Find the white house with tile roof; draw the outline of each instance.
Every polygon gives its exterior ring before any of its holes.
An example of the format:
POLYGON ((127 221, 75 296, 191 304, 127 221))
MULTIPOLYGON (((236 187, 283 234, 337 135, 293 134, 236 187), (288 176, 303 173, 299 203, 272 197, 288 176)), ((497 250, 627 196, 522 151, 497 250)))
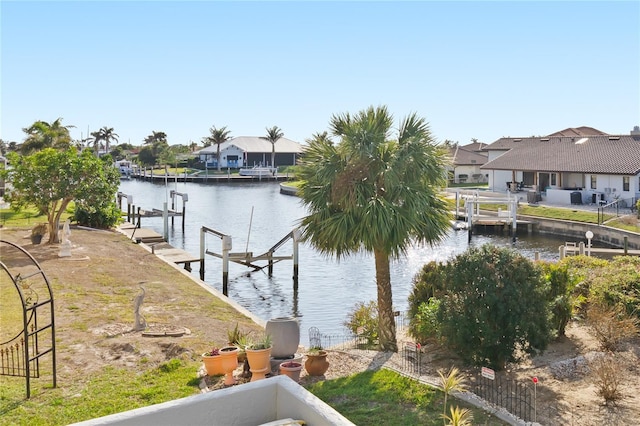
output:
POLYGON ((495 191, 520 190, 538 192, 546 201, 558 204, 601 203, 622 199, 628 207, 640 198, 640 127, 636 126, 628 135, 609 135, 590 127, 571 128, 543 137, 501 138, 484 148, 488 155, 488 162, 480 167, 488 176, 489 188, 495 191))
MULTIPOLYGON (((251 167, 259 165, 266 166, 271 166, 271 160, 272 146, 271 142, 260 137, 244 136, 240 136, 231 139, 221 144, 220 146, 221 168, 232 168, 251 167)), ((275 143, 275 166, 295 165, 303 150, 303 146, 299 143, 283 137, 275 143)), ((205 162, 209 168, 213 168, 217 167, 217 145, 214 144, 199 151, 198 154, 200 161, 205 162)))
POLYGON ((482 171, 480 167, 487 162, 487 153, 481 150, 488 144, 477 142, 462 146, 456 145, 450 149, 449 154, 451 158, 451 163, 450 172, 454 175, 449 177, 456 183, 475 182, 487 182, 486 172, 482 171))

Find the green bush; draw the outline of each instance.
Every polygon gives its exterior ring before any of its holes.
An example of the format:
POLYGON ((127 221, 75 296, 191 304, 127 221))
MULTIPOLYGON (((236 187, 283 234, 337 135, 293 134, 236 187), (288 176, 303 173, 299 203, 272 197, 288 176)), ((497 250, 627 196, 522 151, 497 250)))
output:
POLYGON ((368 303, 358 302, 348 315, 344 325, 346 327, 354 334, 363 337, 365 337, 369 346, 374 345, 378 340, 378 313, 376 301, 369 301, 368 303))
POLYGON ((538 267, 531 261, 511 250, 487 245, 480 248, 472 248, 452 260, 447 268, 447 292, 442 298, 438 315, 441 333, 446 343, 467 362, 477 365, 484 365, 499 369, 504 368, 507 362, 517 361, 525 354, 534 354, 546 348, 552 336, 550 328, 550 313, 545 282, 538 267))
POLYGON ((618 256, 608 263, 608 265, 590 279, 589 303, 593 304, 597 303, 612 307, 619 306, 625 309, 626 313, 640 317, 640 258, 629 256, 618 256))
POLYGON ((446 287, 446 264, 433 261, 425 265, 421 270, 414 278, 412 291, 408 298, 409 306, 409 317, 412 318, 416 316, 419 310, 420 305, 424 303, 428 303, 431 298, 438 298, 443 295, 446 287))
POLYGON ((417 313, 411 317, 409 327, 409 334, 418 342, 423 344, 432 341, 439 341, 440 335, 439 325, 437 315, 441 303, 438 299, 431 297, 428 302, 423 302, 418 306, 417 313))
POLYGON ((541 263, 544 276, 549 285, 548 297, 552 314, 551 325, 558 336, 564 336, 566 326, 572 318, 573 312, 573 300, 570 289, 571 283, 567 265, 555 263, 541 263))
POLYGON ((90 206, 80 203, 76 204, 73 219, 80 225, 102 229, 107 229, 114 226, 120 222, 122 213, 114 202, 110 202, 103 206, 90 206))

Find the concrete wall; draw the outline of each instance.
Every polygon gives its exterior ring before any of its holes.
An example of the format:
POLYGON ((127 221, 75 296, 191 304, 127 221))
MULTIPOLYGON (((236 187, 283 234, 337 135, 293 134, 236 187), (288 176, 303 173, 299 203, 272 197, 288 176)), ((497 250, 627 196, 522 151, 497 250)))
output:
POLYGON ((75 424, 79 426, 111 425, 126 426, 152 425, 157 426, 192 425, 233 426, 259 425, 265 423, 288 418, 305 421, 308 426, 321 425, 354 425, 332 408, 286 376, 275 377, 248 383, 164 403, 103 417, 75 424))
POLYGON ((578 242, 583 241, 587 243, 585 235, 587 231, 593 232, 594 236, 591 243, 602 243, 617 247, 622 248, 624 243, 624 237, 628 236, 628 249, 640 249, 640 234, 621 230, 614 228, 592 224, 573 222, 551 219, 543 219, 536 217, 518 215, 519 219, 529 220, 535 223, 534 230, 537 232, 565 236, 570 241, 574 241, 578 242))

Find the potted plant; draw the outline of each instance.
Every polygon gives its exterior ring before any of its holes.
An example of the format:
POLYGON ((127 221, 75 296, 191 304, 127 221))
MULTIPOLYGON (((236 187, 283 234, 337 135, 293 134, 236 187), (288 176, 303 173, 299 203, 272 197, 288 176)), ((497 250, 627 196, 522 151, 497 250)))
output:
POLYGON ((224 370, 222 366, 222 357, 220 357, 220 349, 217 347, 212 347, 209 351, 202 353, 202 358, 207 375, 211 376, 224 374, 224 370))
POLYGON ((305 362, 305 369, 310 376, 320 376, 324 375, 329 367, 329 363, 326 358, 328 353, 320 346, 314 346, 306 353, 307 359, 305 362))
POLYGON ((233 372, 238 364, 237 356, 238 348, 234 346, 227 346, 220 348, 214 347, 208 351, 202 354, 202 357, 206 373, 210 376, 219 375, 226 375, 225 381, 225 385, 231 385, 235 384, 235 380, 233 377, 233 372))
POLYGON ((265 378, 266 373, 270 371, 270 361, 272 342, 270 334, 265 333, 261 338, 251 341, 245 348, 247 359, 252 375, 251 382, 265 378))
POLYGON ((299 382, 302 368, 302 364, 298 362, 294 361, 287 361, 280 364, 280 373, 287 376, 296 382, 299 382))
POLYGON ((32 244, 36 245, 41 243, 43 236, 47 233, 48 229, 48 225, 45 223, 39 223, 32 228, 31 233, 31 240, 32 244))
POLYGON ((246 354, 245 349, 249 344, 249 333, 246 332, 239 329, 238 322, 233 329, 228 329, 227 332, 228 343, 230 346, 234 346, 238 348, 237 357, 239 362, 244 362, 246 359, 246 354))

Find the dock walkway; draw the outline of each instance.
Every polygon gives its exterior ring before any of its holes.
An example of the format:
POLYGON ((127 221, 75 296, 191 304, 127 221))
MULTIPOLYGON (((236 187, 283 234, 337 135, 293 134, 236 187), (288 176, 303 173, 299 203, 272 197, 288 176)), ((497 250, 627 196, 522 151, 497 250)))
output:
POLYGON ((119 225, 119 230, 129 238, 137 243, 142 243, 147 245, 151 248, 151 252, 166 261, 172 263, 184 265, 184 269, 191 272, 191 264, 198 261, 203 269, 204 259, 198 257, 184 250, 173 247, 169 243, 164 240, 163 236, 151 229, 145 228, 136 228, 136 226, 128 222, 119 225))

